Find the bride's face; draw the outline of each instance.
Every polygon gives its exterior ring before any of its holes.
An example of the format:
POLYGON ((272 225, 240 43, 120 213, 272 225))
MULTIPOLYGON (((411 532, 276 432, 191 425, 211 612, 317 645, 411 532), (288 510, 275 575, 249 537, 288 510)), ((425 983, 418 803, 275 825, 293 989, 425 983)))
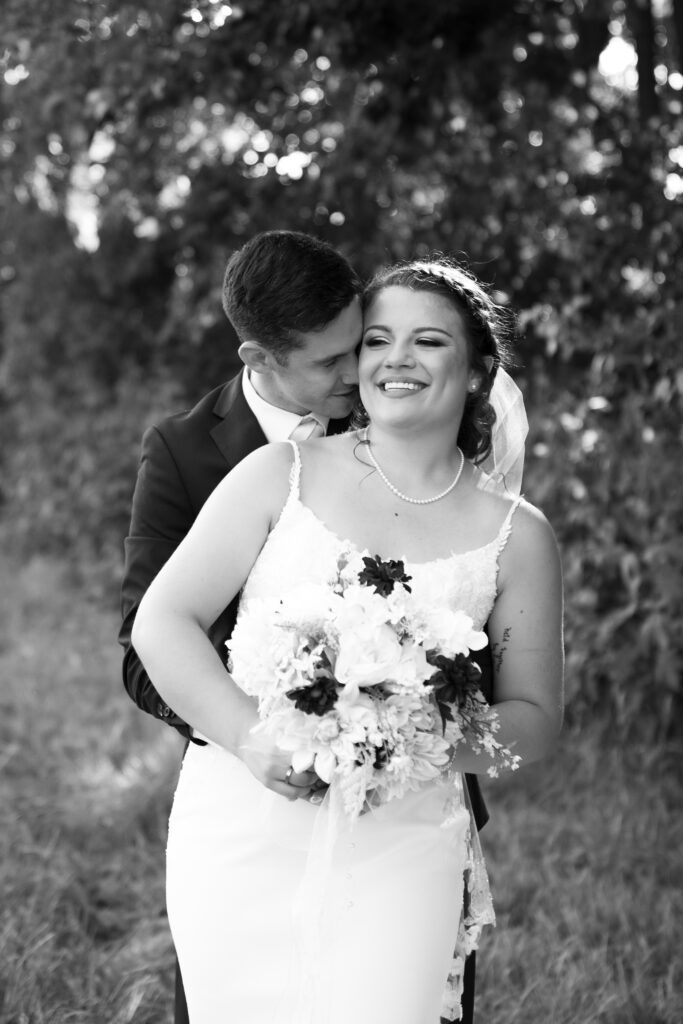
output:
POLYGON ((450 434, 457 434, 469 387, 476 376, 470 368, 469 347, 462 318, 456 308, 444 297, 435 293, 391 285, 378 293, 371 302, 365 313, 362 345, 359 360, 360 394, 371 421, 401 428, 444 425, 450 434))

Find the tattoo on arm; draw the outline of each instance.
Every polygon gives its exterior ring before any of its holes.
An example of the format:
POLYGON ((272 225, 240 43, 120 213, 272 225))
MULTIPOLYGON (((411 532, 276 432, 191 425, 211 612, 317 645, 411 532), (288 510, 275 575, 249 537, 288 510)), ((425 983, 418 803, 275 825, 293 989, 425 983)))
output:
POLYGON ((511 627, 506 627, 503 632, 502 640, 498 643, 493 644, 492 649, 492 656, 496 672, 499 672, 502 666, 505 652, 507 651, 507 646, 510 639, 511 631, 511 627))

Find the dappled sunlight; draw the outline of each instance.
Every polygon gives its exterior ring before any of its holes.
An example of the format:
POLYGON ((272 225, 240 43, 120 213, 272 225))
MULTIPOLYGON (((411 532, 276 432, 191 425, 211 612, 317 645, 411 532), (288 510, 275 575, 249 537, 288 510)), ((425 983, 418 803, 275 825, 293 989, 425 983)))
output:
POLYGON ((637 56, 634 46, 620 35, 613 35, 607 46, 601 53, 598 67, 600 72, 609 83, 616 88, 629 92, 636 90, 638 85, 637 56))

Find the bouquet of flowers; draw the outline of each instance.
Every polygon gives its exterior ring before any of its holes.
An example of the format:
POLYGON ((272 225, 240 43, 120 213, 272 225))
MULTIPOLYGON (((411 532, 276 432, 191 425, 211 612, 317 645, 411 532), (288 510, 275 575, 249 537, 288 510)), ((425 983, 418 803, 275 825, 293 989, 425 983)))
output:
POLYGON ((343 554, 338 561, 336 576, 329 584, 303 583, 271 601, 258 598, 245 601, 229 643, 229 668, 239 687, 258 699, 260 725, 289 754, 296 773, 313 769, 325 783, 339 785, 345 812, 351 821, 359 815, 370 792, 375 802, 386 802, 439 777, 464 736, 474 749, 487 752, 493 760, 488 772, 495 775, 500 766, 515 768, 520 760, 494 738, 499 722, 480 691, 480 670, 469 654, 486 646, 486 634, 473 628, 473 621, 465 612, 442 608, 424 609, 415 603, 403 562, 343 554))

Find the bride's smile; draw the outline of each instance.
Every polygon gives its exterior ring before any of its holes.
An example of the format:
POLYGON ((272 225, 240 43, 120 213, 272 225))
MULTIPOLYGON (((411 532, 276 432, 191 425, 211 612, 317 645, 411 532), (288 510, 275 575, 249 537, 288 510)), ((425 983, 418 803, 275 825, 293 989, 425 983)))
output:
POLYGON ((403 397, 408 394, 417 392, 427 386, 424 382, 407 378, 389 378, 379 382, 377 386, 387 395, 403 397))

